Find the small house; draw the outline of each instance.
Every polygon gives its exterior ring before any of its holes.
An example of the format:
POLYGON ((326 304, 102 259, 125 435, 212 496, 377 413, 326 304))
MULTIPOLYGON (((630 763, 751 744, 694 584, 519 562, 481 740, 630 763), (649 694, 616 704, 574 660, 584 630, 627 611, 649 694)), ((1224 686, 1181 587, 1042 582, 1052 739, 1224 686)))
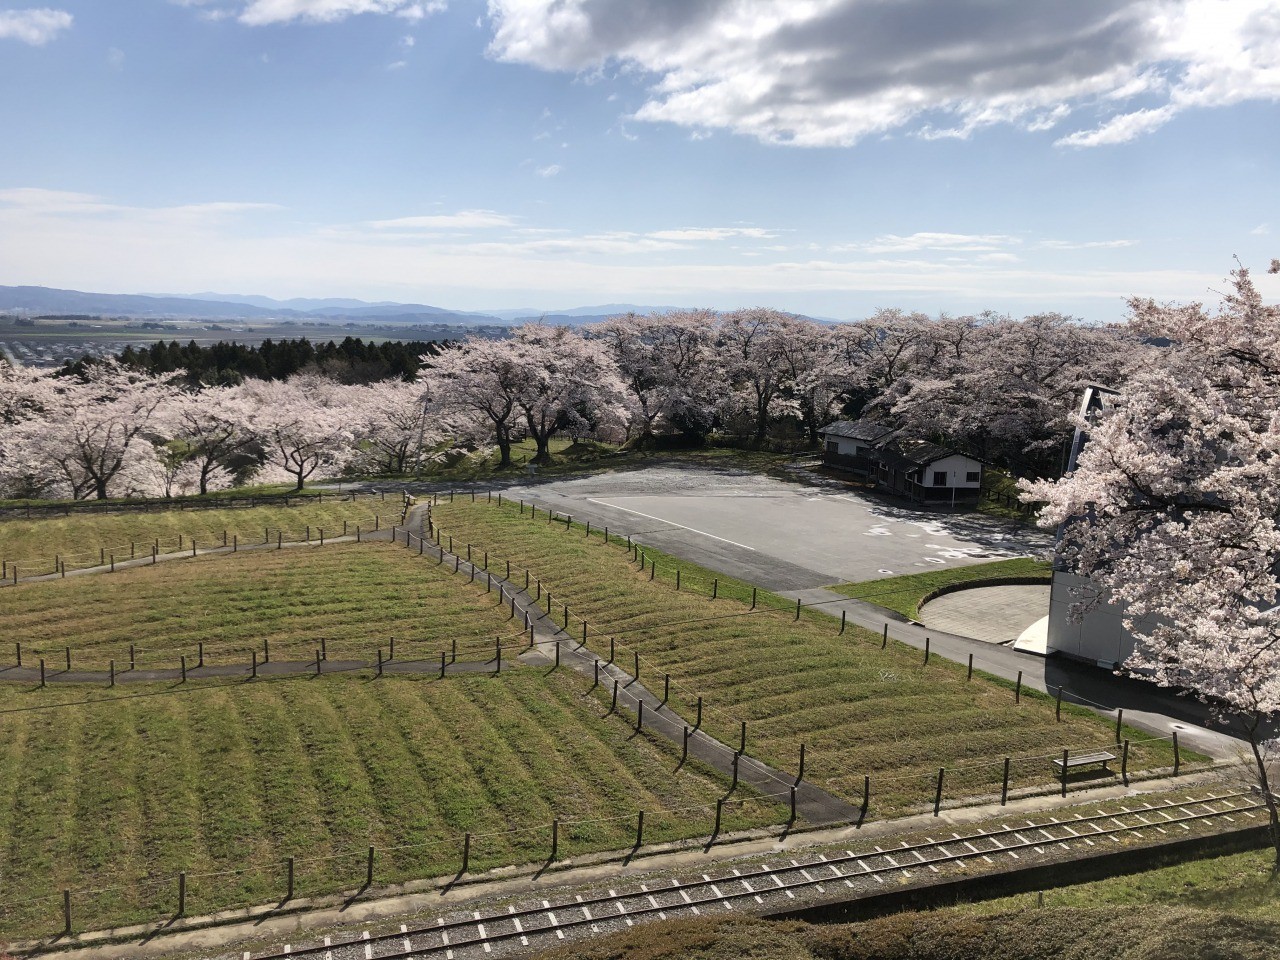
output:
POLYGON ((829 425, 819 432, 825 442, 824 461, 828 466, 847 471, 873 482, 883 489, 920 501, 946 501, 976 500, 981 490, 983 465, 981 461, 949 448, 921 439, 876 421, 864 418, 856 421, 840 421, 829 425))

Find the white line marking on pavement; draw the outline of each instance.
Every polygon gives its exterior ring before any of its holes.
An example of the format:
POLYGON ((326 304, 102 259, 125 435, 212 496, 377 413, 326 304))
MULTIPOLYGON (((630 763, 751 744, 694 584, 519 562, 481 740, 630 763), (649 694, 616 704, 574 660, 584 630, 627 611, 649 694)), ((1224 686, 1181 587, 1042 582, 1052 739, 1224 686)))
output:
POLYGON ((751 551, 756 552, 755 548, 690 527, 659 517, 643 513, 632 509, 619 506, 605 501, 592 498, 586 498, 591 502, 599 504, 636 515, 672 526, 751 551))

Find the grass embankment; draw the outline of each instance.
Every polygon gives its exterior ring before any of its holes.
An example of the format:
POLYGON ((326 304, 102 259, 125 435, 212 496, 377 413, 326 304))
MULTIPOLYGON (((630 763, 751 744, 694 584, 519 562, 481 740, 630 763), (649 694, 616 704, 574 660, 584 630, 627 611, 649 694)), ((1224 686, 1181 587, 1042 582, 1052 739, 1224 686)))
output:
POLYGON ((370 495, 351 500, 336 496, 298 501, 292 506, 275 505, 237 509, 168 509, 152 512, 128 508, 116 513, 78 513, 34 519, 0 519, 0 557, 9 565, 18 564, 22 576, 55 572, 55 558, 65 561, 68 569, 92 566, 114 553, 118 560, 147 556, 158 539, 160 552, 177 551, 180 535, 185 549, 189 549, 193 537, 200 548, 221 545, 225 533, 229 544, 235 536, 244 544, 274 542, 280 532, 286 541, 303 539, 309 526, 314 538, 322 528, 327 538, 341 534, 345 520, 353 533, 357 523, 371 529, 374 515, 381 515, 383 525, 399 520, 402 505, 398 497, 388 496, 386 500, 370 495))
POLYGON ((1269 960, 1274 957, 1280 922, 1227 916, 1210 911, 1164 908, 1090 908, 1032 909, 986 916, 968 916, 951 911, 908 912, 861 923, 821 925, 765 920, 744 916, 662 922, 541 952, 538 960, 988 960, 994 956, 1006 960, 1150 960, 1169 957, 1224 960, 1269 960))
MULTIPOLYGON (((786 770, 795 770, 801 742, 808 746, 806 776, 854 802, 860 801, 864 774, 872 777, 872 818, 931 804, 938 767, 947 767, 946 798, 998 793, 1005 755, 1013 757, 1013 786, 1043 784, 1053 779, 1049 760, 1063 749, 1097 748, 1113 743, 1113 726, 1084 709, 1065 704, 1058 724, 1052 699, 1025 691, 1016 705, 1011 685, 978 676, 967 682, 965 668, 934 657, 926 667, 919 651, 893 642, 882 652, 879 638, 851 626, 842 637, 833 619, 808 609, 794 622, 794 603, 760 592, 758 610, 749 611, 750 586, 722 577, 718 600, 710 600, 712 574, 682 562, 682 591, 674 591, 675 568, 660 560, 656 582, 632 563, 625 547, 604 543, 597 530, 587 539, 582 528, 519 515, 517 505, 459 501, 437 507, 437 520, 457 544, 471 543, 520 570, 528 567, 553 595, 557 620, 563 603, 589 623, 593 649, 607 654, 610 634, 619 640, 618 662, 629 667, 633 650, 643 655, 642 678, 659 685, 661 671, 672 674, 671 704, 692 724, 696 696, 705 696, 706 728, 727 743, 737 743, 740 719, 749 721, 748 752, 786 770)), ((1130 770, 1169 765, 1172 756, 1168 743, 1134 744, 1130 770)), ((1127 729, 1123 736, 1143 741, 1144 735, 1127 729)))
POLYGON ((833 586, 833 590, 851 598, 865 600, 913 619, 918 618, 921 603, 941 588, 980 580, 1005 581, 1021 580, 1033 577, 1047 584, 1051 579, 1051 566, 1048 562, 1027 558, 1016 558, 994 562, 833 586))
MULTIPOLYGON (((693 763, 674 775, 680 750, 633 729, 575 674, 520 666, 512 659, 500 675, 375 677, 372 670, 313 678, 192 681, 108 689, 4 684, 0 718, 0 934, 35 937, 59 929, 62 889, 71 888, 76 929, 155 919, 176 909, 176 873, 187 870, 188 914, 283 897, 286 857, 297 856, 296 896, 359 887, 364 882, 366 847, 376 847, 375 885, 415 877, 452 875, 460 867, 462 833, 472 831, 470 870, 545 860, 550 850, 550 822, 561 818, 559 856, 632 846, 637 811, 646 810, 645 842, 708 835, 724 779, 693 763)), ((162 644, 232 634, 252 645, 265 635, 311 645, 321 631, 366 653, 374 637, 433 633, 432 650, 458 629, 497 632, 503 617, 480 587, 388 544, 200 560, 83 580, 26 585, 4 592, 6 637, 49 617, 105 651, 128 626, 162 644)), ((727 806, 724 830, 782 821, 786 806, 750 800, 751 791, 738 792, 745 804, 727 806)))

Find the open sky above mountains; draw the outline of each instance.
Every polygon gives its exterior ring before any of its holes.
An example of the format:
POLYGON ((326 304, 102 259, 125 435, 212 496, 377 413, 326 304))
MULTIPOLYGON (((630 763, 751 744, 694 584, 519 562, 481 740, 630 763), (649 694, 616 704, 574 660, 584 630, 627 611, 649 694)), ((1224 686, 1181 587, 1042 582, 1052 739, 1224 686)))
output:
MULTIPOLYGON (((279 297, 360 297, 477 310, 626 300, 729 308, 758 304, 822 316, 857 317, 889 304, 928 311, 1064 311, 1099 321, 1123 317, 1125 295, 1214 300, 1233 253, 1257 269, 1279 254, 1280 1, 1266 0, 488 0, 0 0, 0 117, 8 145, 0 169, 0 282, 120 292, 222 290, 279 297)), ((1277 278, 1261 277, 1264 295, 1277 295, 1277 278)))

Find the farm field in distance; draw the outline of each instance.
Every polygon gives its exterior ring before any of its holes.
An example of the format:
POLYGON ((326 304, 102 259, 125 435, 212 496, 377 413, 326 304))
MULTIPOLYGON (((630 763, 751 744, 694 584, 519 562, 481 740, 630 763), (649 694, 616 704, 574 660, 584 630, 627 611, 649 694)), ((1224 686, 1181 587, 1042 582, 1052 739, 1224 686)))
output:
MULTIPOLYGON (((561 818, 559 856, 631 847, 637 810, 646 810, 645 842, 707 835, 724 779, 695 763, 676 771, 679 749, 639 733, 577 674, 518 664, 513 655, 501 674, 376 676, 371 669, 312 678, 137 683, 115 688, 7 683, 0 718, 0 934, 27 937, 60 929, 62 889, 72 889, 77 930, 154 919, 174 911, 178 871, 187 871, 188 913, 280 899, 284 891, 286 857, 297 856, 296 896, 356 889, 364 883, 367 846, 376 847, 375 884, 454 874, 460 867, 462 834, 472 832, 470 871, 546 859, 552 819, 561 818)), ((19 637, 52 622, 45 644, 59 637, 99 657, 133 640, 146 649, 188 650, 198 634, 245 649, 269 636, 280 658, 309 660, 318 635, 331 636, 330 653, 363 655, 394 632, 408 657, 416 637, 435 657, 451 636, 507 635, 509 625, 484 588, 391 544, 365 544, 204 558, 69 581, 26 584, 3 592, 0 632, 19 637)), ((738 788, 743 804, 727 805, 724 830, 782 822, 788 811, 738 788)), ((210 661, 229 651, 215 646, 210 661)))
MULTIPOLYGON (((749 610, 751 587, 721 577, 718 600, 711 600, 711 574, 662 556, 657 581, 639 570, 624 547, 603 544, 598 532, 588 539, 582 528, 519 515, 517 506, 458 501, 437 506, 436 521, 459 549, 468 542, 518 570, 528 567, 555 599, 589 622, 595 651, 608 655, 608 638, 614 636, 624 667, 638 651, 647 677, 670 672, 674 708, 691 721, 697 696, 703 695, 707 730, 725 742, 737 742, 740 720, 748 721, 748 753, 785 770, 795 770, 801 742, 807 746, 806 778, 855 803, 861 799, 864 774, 872 779, 871 817, 879 818, 931 805, 938 767, 947 767, 947 798, 999 794, 1004 756, 1013 756, 1012 781, 1015 786, 1049 784, 1055 779, 1049 760, 1062 751, 1114 746, 1114 724, 1066 703, 1056 723, 1053 699, 1026 690, 1017 704, 1011 684, 977 675, 967 682, 964 667, 935 658, 925 667, 918 651, 893 643, 881 651, 880 637, 852 627, 841 637, 835 620, 807 609, 797 622, 787 601, 764 595, 756 612, 749 610), (683 567, 682 590, 674 590, 676 563, 683 567)), ((1171 746, 1129 729, 1123 735, 1133 741, 1130 771, 1171 765, 1171 746)))

